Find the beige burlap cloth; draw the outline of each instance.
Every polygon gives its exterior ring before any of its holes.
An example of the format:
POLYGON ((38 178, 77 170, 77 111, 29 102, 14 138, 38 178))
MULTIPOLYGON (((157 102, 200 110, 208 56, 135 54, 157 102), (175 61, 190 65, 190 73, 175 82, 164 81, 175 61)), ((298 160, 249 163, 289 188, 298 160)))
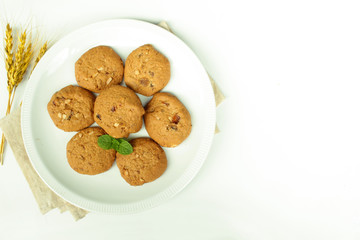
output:
MULTIPOLYGON (((71 213, 75 220, 78 220, 86 216, 88 212, 69 203, 57 195, 43 182, 34 169, 27 155, 24 145, 21 132, 21 109, 17 108, 7 116, 0 120, 0 127, 5 135, 7 142, 10 146, 17 161, 29 185, 42 214, 44 214, 55 208, 59 209, 61 213, 67 211, 71 213)), ((217 107, 225 98, 218 87, 214 80, 209 76, 214 92, 216 104, 217 107)), ((171 31, 166 22, 160 22, 158 25, 170 31, 171 31)), ((220 132, 216 125, 215 133, 220 132)))

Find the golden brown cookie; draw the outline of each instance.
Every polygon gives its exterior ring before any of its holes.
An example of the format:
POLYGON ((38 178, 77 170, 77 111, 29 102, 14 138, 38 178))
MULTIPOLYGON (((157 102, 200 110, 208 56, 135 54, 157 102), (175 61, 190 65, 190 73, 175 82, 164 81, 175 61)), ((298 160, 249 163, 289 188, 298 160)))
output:
POLYGON ((134 133, 140 130, 142 126, 142 116, 144 115, 145 111, 138 96, 130 89, 126 87, 115 85, 101 92, 97 98, 96 98, 94 110, 94 117, 99 126, 103 128, 108 134, 115 138, 119 138, 128 137, 130 133, 134 133))
POLYGON ((99 136, 106 134, 104 130, 98 127, 92 127, 84 129, 76 134, 67 144, 67 156, 68 162, 71 168, 77 172, 81 174, 93 175, 101 173, 106 171, 111 168, 115 159, 116 151, 112 149, 108 150, 105 150, 99 147, 97 142, 99 136))
POLYGON ((89 126, 94 123, 93 113, 94 109, 94 105, 95 97, 92 93, 87 90, 77 86, 70 85, 63 88, 54 94, 47 105, 47 109, 50 116, 54 123, 58 128, 68 132, 71 131, 78 131, 89 126))
POLYGON ((174 147, 178 145, 184 141, 189 135, 192 127, 191 122, 191 118, 190 114, 184 105, 173 95, 169 93, 161 92, 155 94, 146 107, 146 113, 144 116, 145 126, 149 136, 162 146, 165 147, 174 147))
POLYGON ((163 174, 167 167, 167 159, 164 150, 155 142, 149 138, 139 138, 129 141, 133 148, 133 152, 128 155, 122 155, 118 153, 116 155, 116 162, 119 169, 122 177, 131 185, 135 186, 142 185, 145 183, 151 182, 157 179, 163 174))
POLYGON ((152 45, 146 44, 134 50, 127 58, 125 62, 124 80, 127 86, 132 89, 136 92, 146 96, 150 96, 164 88, 169 82, 171 73, 169 60, 162 54, 155 49, 152 45))
POLYGON ((107 88, 113 85, 117 85, 121 83, 123 78, 123 70, 124 72, 123 62, 120 56, 111 48, 107 46, 98 46, 91 49, 86 52, 76 61, 75 66, 75 75, 77 83, 81 86, 91 91, 98 93, 107 88))

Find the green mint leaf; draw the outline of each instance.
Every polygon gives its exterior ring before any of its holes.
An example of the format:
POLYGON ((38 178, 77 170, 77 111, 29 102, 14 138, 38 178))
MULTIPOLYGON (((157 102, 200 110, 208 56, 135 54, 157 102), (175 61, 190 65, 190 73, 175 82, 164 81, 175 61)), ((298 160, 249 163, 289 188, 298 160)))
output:
POLYGON ((112 148, 113 138, 111 136, 107 135, 103 135, 98 138, 98 146, 106 150, 110 149, 112 148))
POLYGON ((116 148, 117 152, 118 152, 123 155, 128 155, 132 153, 133 151, 132 145, 127 141, 124 139, 117 139, 117 140, 119 143, 119 145, 117 149, 116 148))
POLYGON ((132 153, 133 151, 133 149, 131 145, 127 140, 119 138, 119 139, 114 138, 109 135, 103 135, 98 138, 98 146, 106 150, 110 149, 114 149, 115 150, 119 153, 123 155, 127 155, 132 153))
POLYGON ((117 150, 119 147, 120 143, 117 139, 113 138, 112 139, 112 144, 111 148, 115 150, 117 150))

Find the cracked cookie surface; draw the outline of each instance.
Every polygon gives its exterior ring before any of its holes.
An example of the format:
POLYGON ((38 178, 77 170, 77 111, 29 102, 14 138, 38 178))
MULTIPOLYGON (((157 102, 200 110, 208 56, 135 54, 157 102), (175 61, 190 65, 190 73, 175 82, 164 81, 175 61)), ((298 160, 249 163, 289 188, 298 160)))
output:
POLYGON ((128 137, 130 133, 134 133, 139 131, 141 129, 143 120, 142 119, 143 114, 144 116, 145 111, 138 96, 130 89, 126 87, 116 85, 107 89, 100 93, 95 102, 94 109, 94 118, 97 124, 101 127, 110 135, 115 138, 119 138, 128 137))
POLYGON ((91 49, 86 52, 76 61, 75 66, 75 75, 77 83, 81 86, 91 91, 98 93, 107 88, 113 85, 117 85, 121 83, 123 78, 124 69, 123 62, 120 56, 111 48, 107 46, 98 46, 91 49))
POLYGON ((133 186, 143 185, 145 183, 151 182, 155 180, 161 176, 165 171, 167 167, 167 160, 166 155, 164 151, 159 144, 149 138, 137 138, 129 141, 133 148, 133 152, 128 155, 122 155, 116 152, 116 163, 124 180, 133 186))
POLYGON ((169 82, 171 73, 169 60, 162 54, 155 49, 152 45, 146 44, 136 49, 130 53, 125 62, 124 79, 127 86, 132 89, 136 92, 141 94, 145 96, 150 96, 164 88, 169 82))
POLYGON ((156 93, 146 106, 146 112, 144 116, 145 127, 150 137, 162 146, 165 147, 175 147, 182 143, 189 135, 192 127, 190 114, 184 105, 180 101, 179 99, 170 93, 160 92, 161 93, 156 93))
POLYGON ((81 174, 94 175, 104 172, 111 168, 115 159, 116 151, 112 149, 108 150, 105 150, 99 147, 97 142, 99 136, 106 134, 104 130, 98 127, 91 127, 82 130, 75 135, 70 140, 67 145, 67 159, 69 164, 72 169, 81 174))
POLYGON ((80 87, 70 85, 63 88, 54 94, 47 105, 47 109, 50 116, 56 127, 63 130, 68 132, 73 131, 78 131, 87 127, 94 123, 93 113, 94 107, 95 96, 89 91, 80 87))

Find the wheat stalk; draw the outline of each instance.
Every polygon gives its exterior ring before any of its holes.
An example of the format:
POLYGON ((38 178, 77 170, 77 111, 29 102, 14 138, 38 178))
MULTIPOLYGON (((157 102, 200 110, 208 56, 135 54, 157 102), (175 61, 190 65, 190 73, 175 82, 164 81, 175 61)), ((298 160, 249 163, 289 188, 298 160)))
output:
MULTIPOLYGON (((26 29, 22 32, 18 38, 17 47, 15 53, 13 51, 14 46, 13 39, 13 32, 9 22, 6 26, 5 35, 5 66, 7 73, 7 86, 9 94, 6 115, 10 113, 11 108, 14 98, 16 89, 23 79, 29 67, 33 57, 34 47, 32 43, 30 38, 28 38, 26 29)), ((47 41, 40 50, 39 54, 35 60, 33 70, 41 58, 47 50, 47 41)), ((3 156, 5 140, 4 134, 2 134, 0 149, 0 164, 3 165, 3 156)))
MULTIPOLYGON (((13 68, 14 68, 13 63, 14 54, 13 53, 13 33, 12 28, 11 28, 9 23, 8 22, 6 26, 5 37, 5 55, 6 57, 5 62, 5 66, 7 73, 7 86, 9 94, 8 98, 8 102, 7 106, 6 115, 10 112, 11 105, 10 102, 11 97, 13 88, 11 83, 13 68)), ((0 160, 1 166, 3 163, 3 153, 4 151, 5 137, 3 133, 2 135, 0 147, 0 160)))

